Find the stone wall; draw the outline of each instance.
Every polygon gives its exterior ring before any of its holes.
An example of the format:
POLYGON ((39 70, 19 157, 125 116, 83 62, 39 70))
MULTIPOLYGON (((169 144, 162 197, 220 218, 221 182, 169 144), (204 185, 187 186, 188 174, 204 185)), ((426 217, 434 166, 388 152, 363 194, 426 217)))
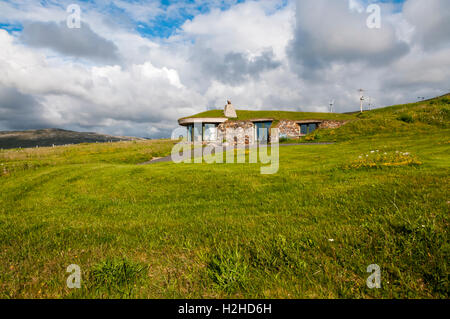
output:
MULTIPOLYGON (((276 128, 279 128, 279 135, 285 135, 289 138, 297 138, 301 136, 301 129, 300 124, 295 121, 289 120, 281 120, 276 126, 276 128)), ((338 128, 347 123, 347 121, 323 120, 325 121, 319 121, 318 128, 329 129, 334 129, 338 128)), ((311 123, 315 123, 312 120, 311 123)))
POLYGON ((338 128, 347 123, 347 121, 342 121, 324 120, 319 126, 319 128, 330 129, 334 129, 338 128))
POLYGON ((218 126, 218 141, 225 141, 231 145, 236 144, 255 144, 255 135, 254 137, 255 130, 255 126, 252 122, 248 121, 228 121, 223 123, 218 126))
MULTIPOLYGON (((230 120, 218 125, 217 133, 218 135, 217 144, 224 143, 229 145, 244 144, 253 144, 256 142, 255 129, 255 124, 250 121, 234 121, 230 120)), ((300 124, 296 123, 296 121, 288 120, 281 120, 274 127, 279 129, 278 134, 274 135, 270 131, 270 142, 277 142, 280 136, 286 135, 289 138, 300 138, 301 134, 300 124)), ((328 129, 334 129, 346 124, 346 121, 341 121, 325 120, 320 123, 318 127, 328 129)), ((314 121, 310 122, 314 124, 314 121)))
POLYGON ((274 127, 279 129, 279 135, 285 135, 289 138, 298 138, 300 135, 300 127, 295 121, 287 120, 280 120, 280 122, 274 127))

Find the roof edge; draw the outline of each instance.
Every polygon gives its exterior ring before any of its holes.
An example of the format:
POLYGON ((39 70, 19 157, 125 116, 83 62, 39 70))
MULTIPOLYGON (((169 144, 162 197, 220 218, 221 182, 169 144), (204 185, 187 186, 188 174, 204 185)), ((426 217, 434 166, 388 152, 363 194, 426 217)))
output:
POLYGON ((183 118, 178 120, 179 125, 185 125, 197 123, 205 123, 220 124, 225 122, 229 120, 228 118, 183 118))

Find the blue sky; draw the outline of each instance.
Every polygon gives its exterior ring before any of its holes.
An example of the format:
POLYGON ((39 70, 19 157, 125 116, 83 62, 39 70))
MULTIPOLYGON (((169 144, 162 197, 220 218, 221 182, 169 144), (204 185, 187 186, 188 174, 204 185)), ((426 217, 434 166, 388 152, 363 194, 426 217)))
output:
POLYGON ((93 1, 55 0, 30 1, 9 0, 0 2, 0 70, 4 76, 0 78, 0 130, 53 127, 113 134, 166 138, 177 125, 178 118, 213 108, 222 108, 229 98, 238 109, 269 109, 326 112, 330 99, 334 99, 337 112, 353 111, 359 107, 358 88, 364 88, 376 107, 414 101, 420 96, 429 97, 445 93, 450 87, 450 0, 299 0, 221 0, 150 1, 104 0, 93 1), (70 29, 66 26, 67 6, 72 3, 80 4, 82 25, 81 29, 70 29), (368 14, 364 8, 373 2, 381 6, 381 29, 370 29, 366 22, 368 14), (352 2, 357 4, 358 10, 351 9, 352 2))
MULTIPOLYGON (((229 1, 225 0, 215 1, 181 0, 176 1, 164 0, 160 1, 150 0, 123 0, 121 2, 136 6, 145 6, 147 5, 158 8, 160 12, 150 19, 143 20, 137 19, 129 12, 112 1, 97 1, 93 0, 63 1, 41 0, 36 2, 43 8, 58 7, 64 10, 68 3, 73 3, 78 4, 85 10, 93 10, 101 12, 112 17, 126 18, 126 22, 133 24, 137 32, 144 36, 165 38, 169 36, 179 28, 186 20, 193 19, 196 15, 208 13, 213 9, 227 10, 232 6, 239 3, 244 2, 244 0, 233 0, 229 1)), ((20 20, 13 24, 2 21, 0 28, 10 31, 20 31, 22 27, 20 20)), ((14 6, 18 7, 18 2, 11 0, 4 0, 14 6)))
MULTIPOLYGON (((37 1, 42 8, 58 7, 64 10, 68 3, 74 3, 78 4, 85 10, 94 10, 105 14, 112 17, 117 17, 129 26, 132 25, 135 31, 141 35, 147 37, 167 38, 179 29, 187 20, 191 20, 197 15, 206 14, 213 10, 217 9, 225 11, 238 4, 246 1, 244 0, 222 0, 218 1, 178 0, 174 1, 168 0, 154 1, 156 0, 124 0, 121 2, 130 4, 132 6, 142 6, 151 5, 159 10, 149 19, 137 19, 129 12, 112 1, 99 1, 91 0, 65 1, 41 0, 37 1)), ((359 2, 367 5, 371 3, 384 3, 396 5, 396 11, 401 12, 403 4, 406 0, 360 0, 359 2)), ((0 20, 0 28, 10 32, 15 31, 21 31, 23 27, 22 21, 15 21, 12 23, 0 20)), ((18 7, 17 2, 12 0, 3 1, 18 7)), ((284 0, 279 6, 280 9, 288 4, 288 0, 284 0)))
MULTIPOLYGON (((156 6, 162 11, 151 18, 153 19, 143 20, 135 19, 130 13, 114 3, 114 1, 97 1, 93 0, 63 1, 41 0, 38 3, 43 7, 59 7, 63 9, 67 6, 67 3, 75 3, 80 5, 88 10, 97 10, 113 17, 127 18, 128 22, 133 24, 136 31, 144 36, 168 38, 174 32, 187 20, 193 19, 196 15, 208 13, 213 9, 227 10, 234 5, 244 2, 246 0, 219 0, 215 1, 181 0, 172 1, 168 0, 157 1, 153 0, 123 0, 123 2, 133 5, 147 5, 156 6)), ((396 11, 400 11, 405 0, 361 0, 360 2, 365 4, 376 3, 381 3, 396 4, 396 11)), ((16 24, 11 24, 1 21, 0 28, 10 31, 20 31, 22 27, 19 20, 16 24)), ((280 6, 280 8, 287 4, 289 0, 284 0, 280 6)), ((12 0, 4 0, 15 5, 16 2, 12 0)))

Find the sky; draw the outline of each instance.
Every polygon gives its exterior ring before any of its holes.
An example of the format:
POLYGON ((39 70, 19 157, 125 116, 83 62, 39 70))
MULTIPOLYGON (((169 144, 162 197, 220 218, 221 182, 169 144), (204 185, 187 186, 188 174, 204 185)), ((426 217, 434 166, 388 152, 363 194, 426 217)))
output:
POLYGON ((431 97, 450 92, 450 0, 398 0, 394 1, 344 0, 270 0, 252 1, 222 0, 144 1, 108 0, 60 1, 0 0, 0 130, 55 128, 153 138, 169 137, 179 118, 212 109, 222 109, 229 99, 237 109, 327 112, 332 99, 336 113, 359 110, 359 88, 364 89, 365 107, 378 107, 417 101, 419 97, 431 97), (367 20, 374 21, 367 7, 374 4, 380 7, 380 27, 369 27, 367 20), (70 28, 73 16, 67 9, 72 3, 80 7, 80 28, 70 28))

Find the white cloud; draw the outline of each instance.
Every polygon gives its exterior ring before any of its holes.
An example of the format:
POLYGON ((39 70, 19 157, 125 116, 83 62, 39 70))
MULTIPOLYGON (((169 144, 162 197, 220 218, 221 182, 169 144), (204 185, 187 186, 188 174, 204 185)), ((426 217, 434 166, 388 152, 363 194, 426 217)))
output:
POLYGON ((351 11, 345 1, 327 0, 305 0, 297 2, 297 8, 295 36, 289 47, 291 61, 298 65, 301 73, 306 76, 317 71, 330 66, 333 62, 364 62, 368 64, 387 64, 408 52, 408 47, 406 43, 399 40, 396 36, 395 27, 389 23, 387 19, 383 19, 383 27, 379 29, 371 29, 366 26, 367 14, 351 11))
POLYGON ((62 65, 55 65, 43 56, 28 50, 25 46, 15 43, 14 38, 5 31, 0 29, 0 45, 3 49, 0 53, 0 67, 3 75, 0 79, 0 86, 17 88, 22 94, 28 94, 39 97, 42 101, 43 115, 47 121, 57 124, 88 126, 107 126, 112 124, 108 120, 144 123, 163 124, 180 116, 183 110, 192 112, 199 111, 204 103, 203 97, 183 87, 179 79, 177 71, 166 67, 158 68, 149 63, 131 65, 124 69, 120 66, 90 66, 66 63, 62 65))
MULTIPOLYGON (((0 128, 33 127, 51 126, 116 134, 160 137, 167 136, 180 117, 203 111, 208 107, 223 107, 227 99, 231 99, 237 108, 326 111, 330 99, 335 99, 337 111, 352 111, 359 107, 358 89, 363 86, 378 106, 411 101, 417 97, 441 94, 450 88, 449 13, 447 0, 431 0, 425 4, 420 0, 406 0, 404 12, 395 12, 392 5, 382 5, 382 29, 371 30, 367 26, 363 0, 302 0, 296 11, 295 1, 271 0, 231 4, 228 10, 218 10, 219 4, 211 2, 212 10, 199 14, 195 3, 183 9, 195 14, 192 20, 188 20, 169 38, 145 38, 134 30, 134 22, 150 20, 161 14, 161 7, 139 1, 132 5, 121 0, 114 2, 126 12, 119 16, 98 9, 95 3, 83 3, 82 20, 97 36, 115 44, 118 60, 106 65, 101 61, 80 59, 55 48, 30 47, 21 42, 21 33, 0 31, 0 113, 3 117, 0 128), (26 118, 17 115, 28 113, 26 118)), ((14 6, 8 2, 0 2, 0 23, 60 22, 66 20, 65 2, 43 6, 36 2, 16 1, 14 6)), ((176 18, 183 4, 177 3, 166 8, 163 14, 176 18)))
POLYGON ((407 0, 404 6, 404 17, 414 28, 415 34, 414 36, 418 43, 428 50, 433 50, 442 47, 448 47, 450 44, 450 1, 446 0, 429 0, 425 1, 419 0, 407 0))
POLYGON ((292 4, 276 10, 282 1, 264 1, 262 2, 250 1, 248 2, 240 3, 225 11, 214 9, 209 13, 196 16, 192 21, 188 21, 181 27, 181 31, 178 37, 193 39, 196 43, 215 51, 226 52, 247 52, 255 55, 259 54, 265 49, 269 47, 273 49, 276 57, 281 58, 285 56, 285 47, 290 39, 294 13, 292 4))

